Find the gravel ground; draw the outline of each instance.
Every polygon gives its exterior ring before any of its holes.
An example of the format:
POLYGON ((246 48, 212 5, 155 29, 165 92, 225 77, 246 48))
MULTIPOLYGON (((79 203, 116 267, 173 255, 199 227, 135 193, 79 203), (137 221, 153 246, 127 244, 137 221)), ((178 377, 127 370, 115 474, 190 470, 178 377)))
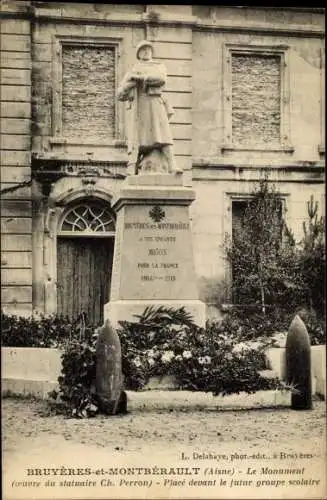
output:
POLYGON ((41 438, 45 433, 55 436, 61 436, 67 441, 95 445, 101 447, 110 447, 128 451, 142 450, 144 443, 159 445, 201 444, 202 448, 208 448, 213 441, 221 443, 235 442, 239 444, 244 443, 248 446, 273 445, 281 441, 286 443, 294 439, 306 441, 306 449, 314 450, 320 441, 325 429, 325 402, 315 402, 313 411, 295 411, 285 406, 271 404, 267 406, 258 395, 232 396, 218 399, 203 393, 198 394, 185 392, 149 391, 144 393, 128 393, 129 414, 110 418, 100 415, 92 419, 70 419, 50 413, 45 401, 5 398, 2 405, 3 417, 3 451, 7 452, 16 447, 27 438, 41 438))
MULTIPOLYGON (((194 454, 225 453, 229 463, 232 455, 246 455, 248 460, 254 457, 253 453, 265 454, 265 461, 280 458, 280 453, 288 453, 290 459, 299 458, 301 452, 311 459, 306 464, 306 470, 312 469, 317 477, 322 473, 325 461, 325 434, 326 412, 325 402, 315 401, 313 411, 294 411, 288 406, 278 405, 272 394, 245 395, 213 398, 210 394, 161 391, 149 391, 141 393, 128 393, 129 414, 112 417, 98 416, 92 419, 78 420, 50 414, 45 401, 5 398, 2 402, 2 425, 3 459, 8 478, 17 477, 17 470, 23 470, 26 464, 62 464, 64 458, 67 462, 94 463, 137 464, 154 463, 180 463, 182 453, 196 459, 194 454)), ((190 497, 186 491, 175 488, 173 493, 183 495, 177 498, 226 498, 206 489, 204 497, 193 489, 190 497)), ((25 490, 17 488, 7 491, 7 498, 28 498, 25 490)), ((101 489, 100 493, 94 490, 91 498, 110 498, 101 489)), ((119 489, 119 498, 131 498, 127 490, 119 489)), ((143 490, 138 489, 132 494, 139 498, 145 498, 143 490)), ((325 494, 316 496, 312 492, 304 498, 326 498, 325 494)), ((277 489, 271 492, 267 498, 279 498, 277 489)), ((58 498, 47 490, 47 498, 58 498)), ((248 498, 233 494, 229 498, 248 498)), ((283 491, 284 498, 294 498, 287 496, 287 492, 283 491)), ((252 491, 249 498, 255 498, 252 491)), ((244 465, 253 464, 251 460, 244 465)), ((244 488, 241 494, 247 494, 244 488)), ((176 498, 169 492, 170 498, 176 498)), ((78 488, 73 492, 77 494, 78 488)))

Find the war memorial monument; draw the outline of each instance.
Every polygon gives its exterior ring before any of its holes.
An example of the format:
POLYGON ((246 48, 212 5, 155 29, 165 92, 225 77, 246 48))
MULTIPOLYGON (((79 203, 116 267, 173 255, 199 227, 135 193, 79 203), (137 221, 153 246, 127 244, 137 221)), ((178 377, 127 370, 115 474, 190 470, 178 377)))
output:
POLYGON ((147 306, 183 307, 192 315, 199 326, 205 326, 205 304, 198 299, 197 285, 194 265, 189 207, 195 198, 195 193, 191 188, 183 186, 183 173, 175 163, 169 119, 174 112, 163 93, 166 80, 166 70, 163 64, 152 59, 154 48, 151 42, 145 40, 139 44, 136 51, 137 63, 124 77, 118 90, 118 100, 126 102, 126 126, 128 146, 128 161, 127 176, 119 193, 113 201, 113 208, 117 215, 117 223, 110 302, 105 305, 104 317, 115 327, 120 320, 132 320, 134 315, 142 313, 147 306))

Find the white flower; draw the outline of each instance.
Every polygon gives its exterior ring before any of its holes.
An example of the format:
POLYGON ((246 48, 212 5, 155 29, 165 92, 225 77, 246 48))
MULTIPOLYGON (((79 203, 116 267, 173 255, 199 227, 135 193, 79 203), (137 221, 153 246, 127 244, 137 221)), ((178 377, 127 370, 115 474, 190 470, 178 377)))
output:
POLYGON ((278 332, 273 335, 272 339, 275 345, 273 346, 276 347, 285 347, 286 343, 287 332, 278 332))
POLYGON ((183 354, 183 358, 188 359, 189 359, 193 356, 192 355, 191 351, 184 351, 183 354))
POLYGON ((185 331, 179 331, 178 334, 179 340, 181 341, 185 339, 186 339, 187 336, 185 331))
POLYGON ((156 353, 155 353, 154 349, 149 349, 147 352, 146 350, 147 360, 150 366, 153 366, 155 363, 155 357, 156 353))
POLYGON ((153 357, 149 357, 148 360, 149 365, 152 366, 155 364, 155 361, 153 357))
POLYGON ((250 341, 248 344, 248 349, 257 350, 261 348, 262 347, 262 343, 259 341, 250 341))
POLYGON ((198 360, 199 364, 203 365, 210 364, 211 362, 211 357, 209 356, 203 356, 205 357, 200 357, 198 360))
POLYGON ((165 351, 162 356, 162 361, 165 362, 170 362, 174 357, 174 352, 170 350, 166 351, 165 351))
POLYGON ((138 367, 142 366, 142 363, 139 357, 135 357, 133 361, 135 366, 138 367))
POLYGON ((235 345, 232 350, 233 353, 241 353, 242 351, 246 351, 250 349, 251 349, 246 343, 242 342, 235 345))
POLYGON ((175 333, 179 333, 180 329, 180 326, 176 325, 170 325, 170 327, 169 327, 171 332, 175 333))
POLYGON ((155 332, 150 332, 149 335, 149 339, 152 340, 153 340, 155 336, 155 332))
POLYGON ((276 372, 275 372, 272 370, 266 369, 268 370, 262 370, 258 372, 260 376, 266 379, 275 379, 277 376, 276 372))
POLYGON ((233 339, 232 341, 229 336, 225 335, 221 335, 219 336, 219 340, 221 340, 226 347, 230 347, 233 343, 233 339))

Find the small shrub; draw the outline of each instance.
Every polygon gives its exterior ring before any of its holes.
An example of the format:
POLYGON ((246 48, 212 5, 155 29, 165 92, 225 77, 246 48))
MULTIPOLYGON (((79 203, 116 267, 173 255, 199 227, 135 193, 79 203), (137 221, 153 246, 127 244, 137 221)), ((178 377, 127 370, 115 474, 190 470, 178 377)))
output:
POLYGON ((225 394, 238 393, 242 391, 251 393, 263 389, 267 389, 276 387, 277 380, 260 377, 259 371, 264 369, 266 365, 264 350, 267 342, 258 342, 251 346, 248 336, 248 331, 244 333, 235 320, 210 324, 204 329, 198 328, 183 308, 177 310, 161 308, 157 310, 149 308, 139 317, 137 322, 122 322, 118 333, 122 342, 123 364, 123 370, 127 389, 142 389, 151 376, 172 375, 180 389, 206 391, 215 394, 225 394))
POLYGON ((90 338, 94 330, 93 325, 88 325, 83 314, 72 322, 69 318, 63 316, 51 315, 47 316, 43 315, 37 315, 29 317, 21 317, 13 315, 8 315, 1 311, 1 343, 3 347, 33 347, 56 348, 63 346, 68 341, 74 339, 78 340, 83 337, 90 338))
POLYGON ((97 335, 95 334, 89 339, 85 339, 81 341, 74 339, 66 343, 62 356, 62 374, 58 377, 59 387, 59 392, 53 391, 50 395, 53 401, 52 406, 56 405, 59 413, 63 413, 78 418, 94 416, 98 411, 98 403, 94 385, 96 370, 95 343, 97 335))
POLYGON ((260 181, 252 193, 243 215, 238 223, 233 228, 233 237, 226 235, 224 244, 227 260, 231 266, 233 301, 239 304, 248 305, 255 304, 260 305, 263 313, 267 312, 269 307, 285 310, 286 315, 291 312, 300 304, 314 310, 324 321, 325 311, 325 287, 326 283, 325 256, 325 218, 319 215, 319 205, 312 195, 307 204, 308 219, 303 223, 303 236, 301 241, 296 241, 284 218, 282 207, 282 197, 275 185, 270 183, 266 177, 260 181))
MULTIPOLYGON (((294 310, 286 311, 285 309, 273 308, 267 308, 265 315, 259 310, 252 310, 245 306, 232 309, 221 322, 220 327, 234 336, 234 332, 239 332, 239 338, 247 340, 262 338, 270 339, 275 334, 281 332, 287 333, 290 324, 294 316, 294 310)), ((322 318, 318 317, 314 311, 304 307, 295 310, 305 323, 310 339, 311 345, 322 345, 326 343, 326 334, 325 323, 322 318)))
MULTIPOLYGON (((311 345, 322 345, 326 344, 326 326, 324 320, 318 316, 313 309, 310 310, 306 308, 302 308, 296 311, 296 312, 300 317, 304 323, 306 327, 310 340, 311 345)), ((292 318, 290 315, 290 322, 292 318)))
MULTIPOLYGON (((94 329, 92 335, 84 336, 80 339, 73 338, 63 346, 62 361, 62 369, 61 374, 58 379, 59 385, 59 391, 54 391, 48 395, 51 397, 50 407, 57 413, 77 418, 93 417, 99 412, 104 410, 102 398, 97 393, 96 387, 97 339, 101 329, 94 329)), ((126 394, 122 392, 119 399, 117 409, 117 413, 127 413, 127 407, 126 394)))
POLYGON ((178 332, 188 327, 191 328, 195 326, 190 315, 187 314, 183 308, 179 309, 160 308, 146 308, 142 315, 136 316, 137 320, 133 322, 122 321, 118 330, 118 334, 120 338, 122 351, 122 364, 126 388, 133 390, 140 389, 145 386, 151 376, 158 376, 167 374, 167 366, 165 360, 161 357, 169 344, 176 336, 178 332))
POLYGON ((274 381, 263 378, 258 372, 265 368, 266 362, 262 343, 260 347, 244 342, 239 342, 237 332, 232 336, 223 331, 219 325, 213 325, 198 334, 194 343, 189 343, 189 348, 180 354, 176 354, 171 362, 172 366, 171 370, 175 377, 180 389, 197 390, 211 392, 215 395, 223 395, 244 392, 251 393, 256 391, 275 387, 274 381))
POLYGON ((325 298, 326 276, 325 261, 326 263, 325 248, 325 218, 322 216, 318 216, 319 210, 319 205, 312 195, 307 203, 308 220, 303 223, 303 237, 300 243, 300 247, 299 262, 307 298, 307 304, 317 312, 319 316, 324 318, 325 314, 325 298))
POLYGON ((259 181, 258 185, 252 193, 240 222, 233 229, 233 237, 226 235, 225 241, 226 257, 232 269, 233 280, 233 301, 244 304, 256 304, 260 305, 262 312, 266 312, 267 306, 289 304, 297 302, 302 293, 302 282, 298 268, 296 247, 294 238, 285 221, 283 216, 281 195, 274 185, 266 178, 259 181))
MULTIPOLYGON (((122 353, 122 365, 126 389, 135 390, 142 389, 152 376, 172 375, 180 389, 209 392, 222 395, 243 392, 251 393, 260 390, 281 388, 280 380, 260 375, 266 368, 265 348, 273 343, 272 334, 287 329, 284 317, 278 315, 275 310, 272 314, 255 312, 250 315, 244 310, 231 311, 222 321, 207 324, 205 329, 199 328, 183 307, 179 309, 159 307, 160 308, 148 308, 132 322, 122 321, 117 331, 120 338, 122 353)), ((63 351, 62 356, 62 372, 59 378, 59 392, 53 391, 50 405, 54 411, 78 418, 94 416, 99 410, 95 387, 96 361, 96 343, 97 335, 95 328, 82 321, 71 323, 68 319, 52 317, 48 318, 18 318, 2 314, 2 319, 6 329, 2 345, 16 347, 61 347, 63 351)), ((310 315, 317 340, 323 337, 316 318, 310 315)))

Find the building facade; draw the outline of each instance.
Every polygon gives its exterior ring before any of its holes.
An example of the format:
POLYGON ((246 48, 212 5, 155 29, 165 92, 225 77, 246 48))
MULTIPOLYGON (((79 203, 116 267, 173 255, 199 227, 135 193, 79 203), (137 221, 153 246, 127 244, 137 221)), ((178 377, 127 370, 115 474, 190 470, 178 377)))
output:
POLYGON ((233 222, 259 179, 268 174, 281 192, 288 222, 297 238, 301 237, 307 202, 312 194, 319 203, 321 213, 324 207, 325 103, 324 9, 314 8, 279 8, 83 3, 8 0, 1 4, 1 148, 2 308, 8 312, 25 315, 35 312, 66 314, 74 318, 84 310, 93 321, 101 321, 103 304, 110 300, 110 284, 115 233, 115 217, 110 204, 126 174, 127 159, 125 106, 116 99, 118 82, 135 61, 135 48, 144 37, 155 44, 155 57, 167 67, 168 80, 165 92, 175 112, 171 122, 177 164, 184 170, 184 184, 195 188, 196 200, 191 207, 192 232, 200 298, 208 304, 218 306, 229 299, 230 270, 225 260, 223 244, 225 234, 231 234, 233 222))

